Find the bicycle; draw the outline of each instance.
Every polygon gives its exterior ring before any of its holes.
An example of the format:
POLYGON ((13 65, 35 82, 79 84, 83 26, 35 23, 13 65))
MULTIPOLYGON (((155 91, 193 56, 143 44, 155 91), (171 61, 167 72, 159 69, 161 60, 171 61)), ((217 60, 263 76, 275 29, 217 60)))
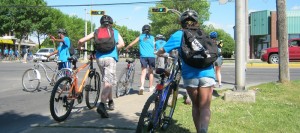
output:
POLYGON ((93 60, 95 59, 95 55, 96 51, 82 50, 83 52, 87 51, 87 52, 91 53, 88 62, 78 67, 79 68, 76 67, 77 59, 73 57, 69 58, 68 60, 72 61, 73 66, 73 72, 71 76, 69 77, 64 77, 58 80, 55 85, 52 91, 50 98, 50 109, 51 115, 53 119, 59 122, 64 121, 70 114, 74 104, 75 98, 79 104, 82 102, 83 96, 83 92, 85 89, 85 98, 86 104, 89 109, 93 109, 97 104, 99 98, 100 92, 100 88, 101 84, 100 79, 100 75, 93 66, 93 60), (78 78, 77 74, 86 67, 89 66, 80 85, 79 87, 78 85, 78 78), (88 81, 86 83, 86 81, 88 77, 88 81))
MULTIPOLYGON (((41 74, 39 69, 42 68, 42 71, 44 71, 44 73, 48 82, 49 82, 51 86, 54 86, 55 82, 60 78, 65 76, 69 76, 72 74, 72 70, 69 68, 63 68, 60 70, 58 70, 58 65, 54 68, 52 68, 46 64, 39 60, 37 60, 32 68, 26 69, 22 76, 22 82, 23 90, 27 91, 28 92, 32 92, 39 89, 39 88, 41 81, 41 74), (47 70, 50 70, 53 74, 51 78, 49 76, 47 70)), ((60 61, 56 61, 57 65, 59 62, 60 61)))
POLYGON ((156 68, 155 73, 156 71, 156 74, 160 75, 160 83, 156 85, 156 90, 147 100, 142 110, 142 112, 139 118, 138 124, 136 130, 137 133, 150 132, 154 132, 158 130, 159 129, 166 130, 171 122, 172 122, 172 118, 176 105, 178 93, 178 89, 179 83, 181 79, 181 71, 180 73, 181 66, 179 57, 171 56, 172 62, 170 62, 169 68, 163 69, 165 68, 156 68))
POLYGON ((131 59, 126 59, 127 64, 126 68, 122 71, 118 79, 117 85, 116 88, 116 96, 117 98, 121 96, 128 95, 130 90, 131 88, 132 90, 132 85, 134 81, 135 69, 135 64, 136 66, 135 58, 137 57, 135 57, 131 59), (130 87, 129 89, 129 85, 130 83, 130 87))

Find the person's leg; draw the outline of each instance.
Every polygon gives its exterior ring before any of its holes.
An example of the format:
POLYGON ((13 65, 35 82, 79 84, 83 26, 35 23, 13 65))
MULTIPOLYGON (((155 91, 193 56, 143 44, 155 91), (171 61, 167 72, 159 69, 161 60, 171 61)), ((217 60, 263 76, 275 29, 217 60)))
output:
POLYGON ((148 69, 149 77, 149 91, 152 92, 154 90, 153 81, 154 80, 153 71, 155 68, 155 58, 151 58, 147 59, 149 60, 148 64, 149 62, 149 71, 148 69))
POLYGON ((211 113, 210 108, 212 93, 211 94, 212 90, 212 87, 202 87, 197 89, 200 93, 199 92, 200 96, 199 95, 200 99, 200 126, 201 124, 200 130, 204 130, 207 131, 210 119, 211 113))
POLYGON ((223 86, 222 85, 221 78, 221 66, 215 66, 216 70, 215 73, 216 71, 216 79, 217 77, 219 87, 223 86))
POLYGON ((193 121, 197 131, 199 131, 201 127, 200 118, 200 96, 197 88, 186 87, 188 88, 186 89, 189 96, 192 102, 192 113, 193 121))
POLYGON ((144 88, 144 84, 147 71, 147 63, 146 58, 142 57, 140 58, 141 68, 142 66, 140 81, 140 85, 141 83, 139 91, 139 95, 143 95, 144 88))

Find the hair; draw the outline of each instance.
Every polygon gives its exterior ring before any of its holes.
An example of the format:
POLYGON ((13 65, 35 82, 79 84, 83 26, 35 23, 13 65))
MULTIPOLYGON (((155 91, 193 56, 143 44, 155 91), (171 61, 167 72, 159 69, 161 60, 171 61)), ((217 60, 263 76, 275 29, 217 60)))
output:
POLYGON ((195 21, 188 20, 186 21, 185 22, 181 24, 181 27, 185 29, 188 28, 195 27, 199 27, 199 23, 195 21))

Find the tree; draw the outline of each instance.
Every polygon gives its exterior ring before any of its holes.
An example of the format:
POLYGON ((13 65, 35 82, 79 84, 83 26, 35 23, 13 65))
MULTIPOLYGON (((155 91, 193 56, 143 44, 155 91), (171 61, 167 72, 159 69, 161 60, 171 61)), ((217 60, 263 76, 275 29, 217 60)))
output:
POLYGON ((290 75, 288 66, 289 62, 289 56, 287 35, 287 29, 286 10, 286 0, 276 0, 277 18, 277 26, 279 49, 279 82, 284 83, 289 82, 290 80, 290 75))
MULTIPOLYGON (((166 36, 166 37, 170 36, 173 32, 181 28, 179 24, 179 16, 176 14, 169 11, 170 12, 164 13, 151 13, 150 11, 148 18, 152 21, 151 25, 152 29, 152 34, 162 34, 166 36)), ((156 7, 166 7, 169 9, 173 9, 182 12, 188 9, 188 8, 194 10, 198 13, 199 17, 199 23, 201 24, 209 18, 209 12, 208 12, 210 5, 208 1, 198 0, 175 0, 171 1, 167 0, 162 0, 162 2, 157 4, 156 3, 156 7)))

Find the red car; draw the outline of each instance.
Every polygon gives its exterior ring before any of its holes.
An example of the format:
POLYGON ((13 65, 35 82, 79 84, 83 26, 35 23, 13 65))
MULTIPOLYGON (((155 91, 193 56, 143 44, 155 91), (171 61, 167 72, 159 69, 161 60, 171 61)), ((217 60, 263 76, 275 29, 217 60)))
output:
MULTIPOLYGON (((273 48, 269 48, 261 50, 261 60, 265 62, 267 62, 271 64, 278 64, 279 62, 279 58, 278 47, 271 47, 273 48)), ((288 42, 289 48, 288 46, 289 54, 289 61, 300 61, 300 38, 293 38, 295 39, 290 39, 288 42)))

